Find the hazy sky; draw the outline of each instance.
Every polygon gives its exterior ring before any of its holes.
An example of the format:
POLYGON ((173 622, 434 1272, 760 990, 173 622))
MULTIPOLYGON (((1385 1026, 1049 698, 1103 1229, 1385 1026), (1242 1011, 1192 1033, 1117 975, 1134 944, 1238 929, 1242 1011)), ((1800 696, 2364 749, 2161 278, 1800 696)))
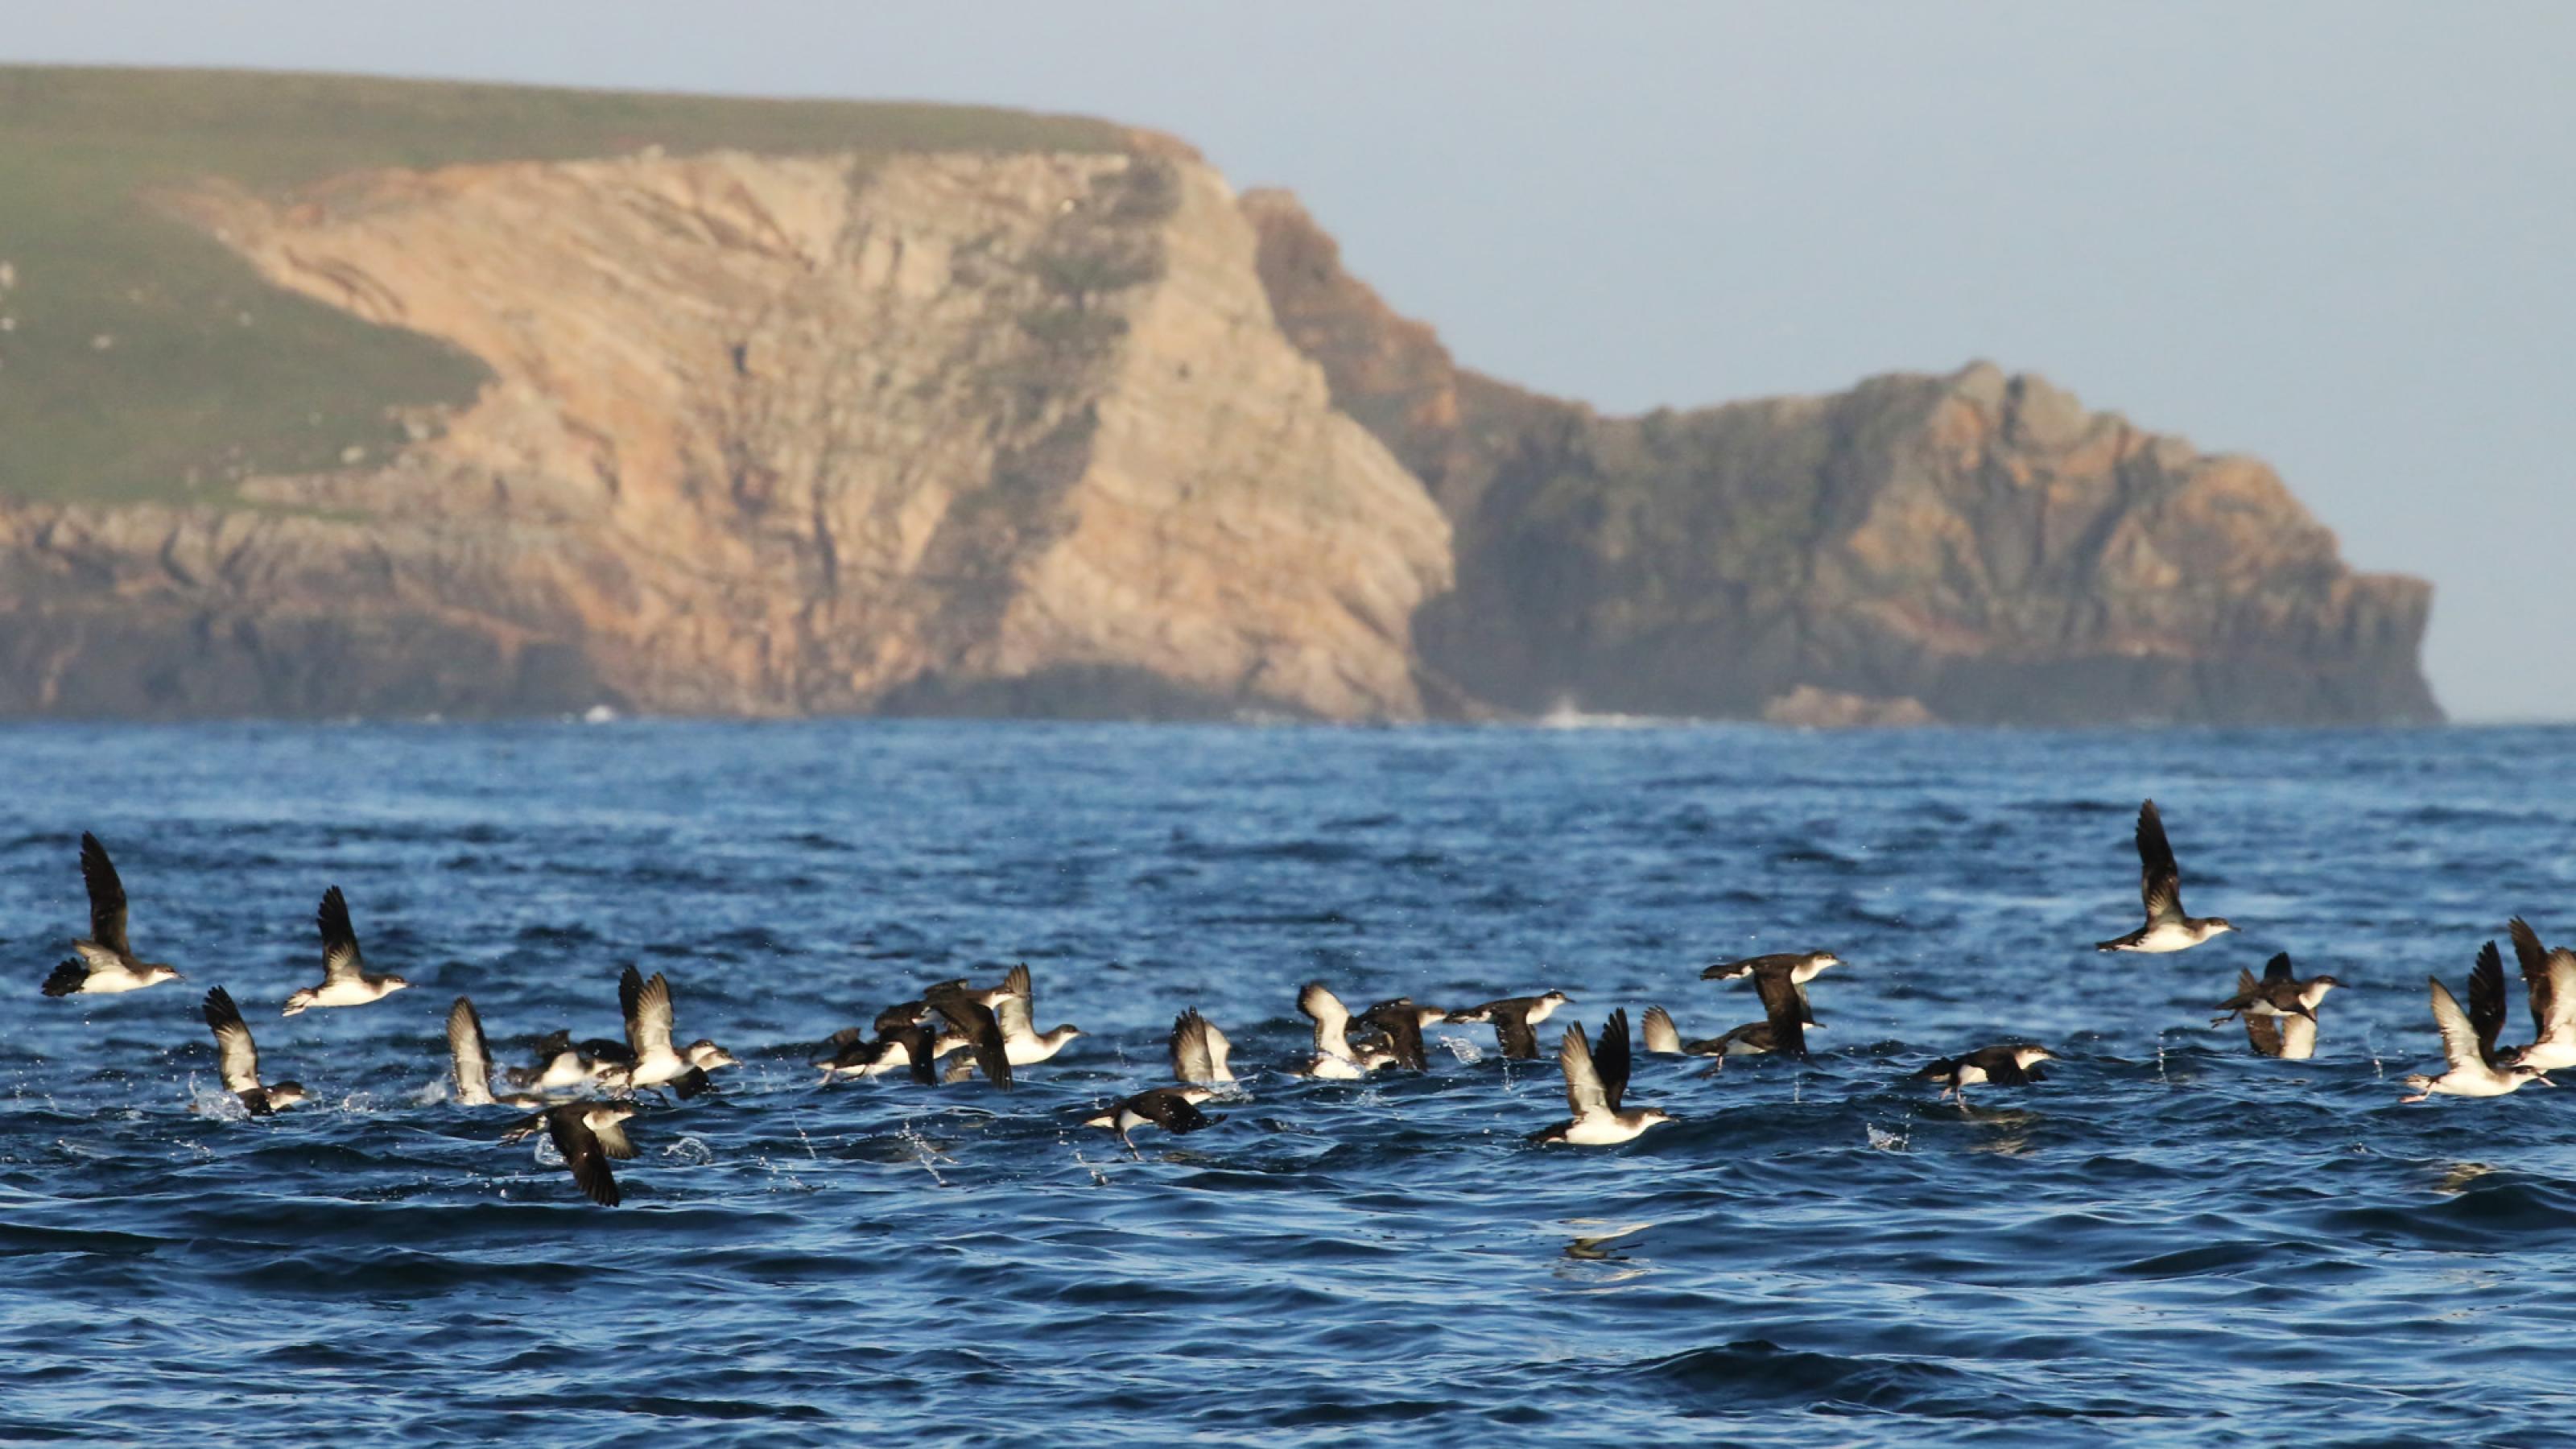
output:
POLYGON ((1381 3, 574 4, 451 0, 405 5, 90 1, 15 9, 0 38, 9 59, 298 68, 741 93, 976 101, 1098 114, 1180 133, 1243 185, 1294 187, 1395 307, 1435 323, 1465 364, 1616 410, 1838 388, 1877 370, 1949 369, 1978 356, 2037 372, 2149 427, 2272 460, 2363 567, 2418 572, 2438 584, 2428 663, 2438 695, 2459 718, 2576 717, 2576 472, 2565 425, 2576 403, 2576 5, 2359 3, 1943 4, 1519 4, 1488 0, 1381 3))

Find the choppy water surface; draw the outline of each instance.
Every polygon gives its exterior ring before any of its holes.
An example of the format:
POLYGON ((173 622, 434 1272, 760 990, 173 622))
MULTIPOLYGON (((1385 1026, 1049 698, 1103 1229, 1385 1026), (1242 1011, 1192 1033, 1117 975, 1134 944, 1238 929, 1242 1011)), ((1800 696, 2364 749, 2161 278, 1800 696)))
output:
POLYGON ((1738 729, 1352 731, 843 724, 0 730, 0 1228, 0 1438, 306 1443, 317 1435, 722 1444, 793 1438, 1295 1442, 1585 1437, 1630 1442, 2543 1441, 2564 1432, 2576 1301, 2576 1090, 2400 1108, 2397 1076, 2435 1059, 2422 978, 2458 978, 2512 912, 2576 939, 2576 733, 2550 732, 1815 735, 1738 729), (1306 1043, 1294 987, 1321 976, 1355 1004, 1401 992, 1450 1005, 1559 985, 1581 1021, 1661 1001, 1693 1036, 1757 1017, 1749 990, 1695 979, 1711 958, 1814 946, 1848 959, 1815 987, 1821 1051, 1806 1065, 1640 1058, 1630 1098, 1684 1119, 1619 1150, 1533 1149, 1522 1137, 1564 1115, 1554 1063, 1503 1063, 1466 1027, 1427 1076, 1310 1084, 1281 1073, 1306 1043), (615 976, 626 961, 673 978, 682 1037, 713 1035, 745 1058, 721 1094, 638 1119, 622 1209, 590 1207, 547 1152, 493 1141, 511 1115, 446 1100, 443 1012, 470 992, 505 1060, 551 1027, 616 1034, 615 976), (1040 1018, 1091 1032, 1014 1091, 813 1082, 812 1044, 933 980, 1034 967, 1040 1018), (1258 1076, 1215 1129, 1128 1155, 1076 1121, 1095 1102, 1161 1081, 1169 1020, 1195 1004, 1228 1029, 1258 1076), (139 945, 191 979, 122 998, 44 1001, 35 988, 85 920, 73 842, 89 827, 117 853, 139 945), (2178 958, 2099 958, 2088 943, 2136 924, 2131 815, 2148 793, 2164 805, 2193 905, 2247 931, 2178 958), (2356 985, 2329 1001, 2318 1061, 2261 1062, 2206 1008, 2281 948, 2356 985), (286 992, 319 978, 312 907, 329 883, 346 888, 372 962, 417 984, 376 1007, 277 1017, 286 992), (212 983, 242 1000, 270 1071, 318 1090, 319 1106, 249 1122, 218 1092, 197 998, 212 983), (2070 1056, 2044 1087, 1945 1108, 1907 1070, 2018 1031, 2070 1056))

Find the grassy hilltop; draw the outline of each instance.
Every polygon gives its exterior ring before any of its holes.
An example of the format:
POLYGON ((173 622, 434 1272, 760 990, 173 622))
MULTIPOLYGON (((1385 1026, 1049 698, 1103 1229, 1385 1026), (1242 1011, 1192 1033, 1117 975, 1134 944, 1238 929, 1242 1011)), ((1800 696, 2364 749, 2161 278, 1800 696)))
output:
POLYGON ((622 154, 649 146, 686 151, 1112 150, 1128 135, 1108 122, 983 108, 922 104, 758 100, 267 73, 0 67, 0 258, 15 280, 0 296, 0 495, 60 500, 227 499, 233 477, 329 466, 353 445, 379 458, 397 435, 389 407, 465 400, 485 375, 476 361, 431 338, 376 326, 265 285, 242 259, 153 204, 154 190, 217 175, 256 189, 288 189, 358 169, 622 154))

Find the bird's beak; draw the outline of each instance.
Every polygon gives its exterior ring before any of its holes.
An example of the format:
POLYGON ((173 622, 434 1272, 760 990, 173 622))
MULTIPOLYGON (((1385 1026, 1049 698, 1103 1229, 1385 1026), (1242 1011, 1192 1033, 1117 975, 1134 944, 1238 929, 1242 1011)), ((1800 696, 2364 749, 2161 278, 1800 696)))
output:
POLYGON ((2542 1085, 2554 1087, 2556 1084, 2547 1075, 2535 1075, 2534 1080, 2542 1085))

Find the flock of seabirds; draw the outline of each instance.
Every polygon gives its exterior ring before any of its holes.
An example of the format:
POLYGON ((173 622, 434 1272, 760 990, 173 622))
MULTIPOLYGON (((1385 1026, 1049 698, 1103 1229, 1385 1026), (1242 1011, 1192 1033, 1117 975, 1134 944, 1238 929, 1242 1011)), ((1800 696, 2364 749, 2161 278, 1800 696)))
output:
MULTIPOLYGON (((563 1029, 539 1041, 535 1063, 495 1074, 482 1024, 470 998, 459 995, 446 1017, 457 1101, 534 1112, 500 1134, 505 1144, 547 1133, 583 1193, 602 1206, 621 1200, 609 1162, 638 1155, 625 1129, 642 1090, 696 1098, 737 1058, 709 1039, 676 1045, 671 985, 628 964, 618 986, 625 1040, 575 1040, 563 1029)), ((990 988, 948 980, 833 1036, 817 1066, 824 1081, 905 1074, 921 1085, 982 1077, 1008 1091, 1016 1069, 1046 1062, 1082 1032, 1071 1024, 1036 1030, 1031 972, 1023 963, 990 988)), ((2429 994, 2448 1069, 2404 1079, 2415 1103, 2434 1095, 2500 1096, 2576 1062, 2576 950, 2547 948, 2519 917, 2509 924, 2537 1033, 2524 1047, 2498 1046, 2508 1009, 2501 953, 2489 940, 2470 976, 2467 1010, 2436 977, 2429 994)), ((1399 996, 1354 1013, 1321 981, 1302 986, 1297 1006, 1313 1023, 1313 1050, 1296 1075, 1350 1081, 1387 1068, 1427 1070, 1424 1028, 1441 1024, 1490 1024, 1504 1058, 1539 1058, 1538 1026, 1572 1001, 1560 990, 1447 1011, 1399 996)), ((1645 1009, 1641 1031, 1647 1052, 1711 1057, 1806 1056, 1810 982, 1840 960, 1830 952, 1769 954, 1706 966, 1704 980, 1750 980, 1765 1015, 1713 1038, 1686 1041, 1661 1005, 1645 1009)), ((1603 1146, 1624 1143, 1673 1118, 1662 1110, 1624 1106, 1631 1068, 1630 1026, 1622 1007, 1588 1041, 1579 1021, 1563 1030, 1557 1051, 1571 1117, 1531 1135, 1535 1143, 1603 1146)), ((171 966, 138 958, 129 942, 125 889, 105 848, 85 832, 80 849, 92 928, 43 984, 46 997, 122 994, 185 978, 171 966)), ((1201 1106, 1235 1082, 1227 1036, 1193 1008, 1178 1015, 1168 1043, 1173 1082, 1126 1096, 1083 1124, 1113 1131, 1133 1151, 1132 1131, 1148 1124, 1179 1135, 1211 1124, 1201 1106)), ((2244 970, 2211 1025, 2238 1018, 2258 1054, 2293 1060, 2314 1055, 2320 1003, 2340 983, 2329 974, 2299 980, 2287 954, 2272 957, 2260 981, 2244 970)), ((2155 803, 2146 801, 2136 823, 2145 924, 2097 950, 2165 954, 2191 949, 2235 929, 2226 918, 2188 916, 2180 899, 2180 873, 2155 803)), ((327 889, 318 911, 324 980, 287 997, 281 1014, 369 1005, 409 986, 399 974, 370 975, 341 890, 327 889)), ((266 1116, 307 1099, 300 1083, 264 1081, 247 1020, 219 985, 202 999, 223 1085, 251 1116, 266 1116)), ((2044 1047, 2007 1041, 1932 1062, 1914 1074, 1966 1106, 1966 1088, 2037 1084, 2053 1054, 2044 1047)))

